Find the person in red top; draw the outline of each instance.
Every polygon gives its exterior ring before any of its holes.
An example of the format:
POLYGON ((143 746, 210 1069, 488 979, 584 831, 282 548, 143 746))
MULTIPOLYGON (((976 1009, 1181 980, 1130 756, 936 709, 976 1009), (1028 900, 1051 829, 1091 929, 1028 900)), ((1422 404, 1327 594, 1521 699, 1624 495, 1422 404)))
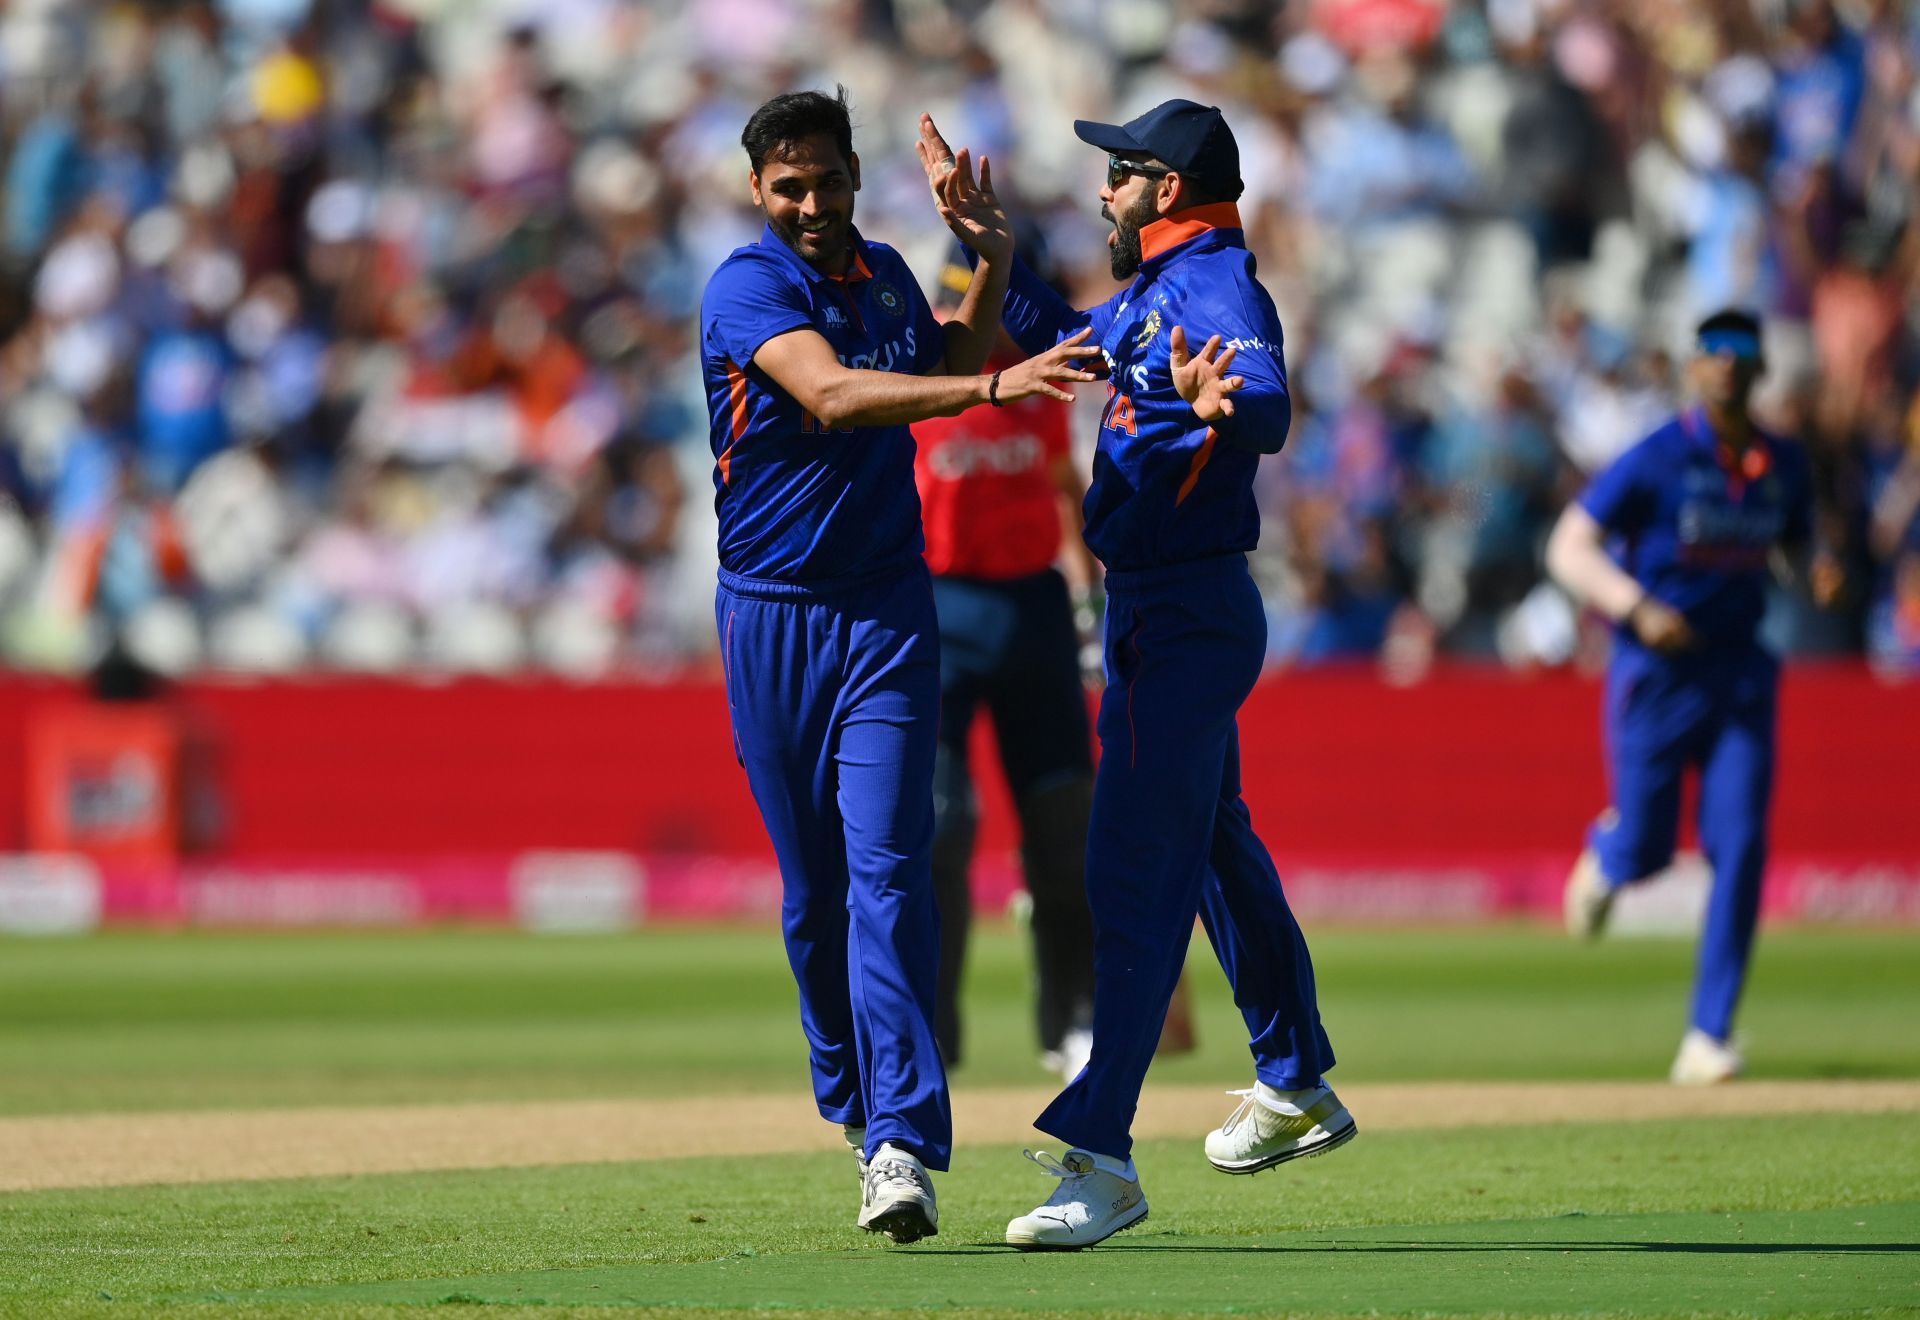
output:
MULTIPOLYGON (((1078 533, 1085 485, 1072 462, 1067 405, 1031 398, 915 424, 915 466, 941 641, 941 718, 935 770, 933 870, 941 921, 941 958, 935 1021, 936 1037, 949 1066, 962 1058, 958 999, 970 919, 969 873, 979 816, 967 753, 972 720, 983 705, 990 716, 1021 829, 1023 870, 1032 902, 1039 1038, 1047 1063, 1071 1078, 1083 1066, 1091 1042, 1092 930, 1084 883, 1084 855, 1093 779, 1091 740, 1073 601, 1089 599, 1095 564, 1078 533)), ((955 303, 971 274, 963 263, 943 271, 943 303, 955 303)), ((1022 358, 1004 331, 988 372, 1022 358)))
MULTIPOLYGON (((1090 586, 1091 556, 1077 536, 1063 538, 1063 521, 1077 528, 1084 485, 1071 461, 1070 409, 1056 401, 1030 397, 1000 408, 976 408, 954 417, 934 419, 913 427, 917 443, 915 474, 922 502, 927 564, 934 575, 1005 582, 1051 572, 1064 553, 1076 591, 1090 586)), ((987 372, 1021 359, 1010 344, 1002 344, 986 366, 987 372)))

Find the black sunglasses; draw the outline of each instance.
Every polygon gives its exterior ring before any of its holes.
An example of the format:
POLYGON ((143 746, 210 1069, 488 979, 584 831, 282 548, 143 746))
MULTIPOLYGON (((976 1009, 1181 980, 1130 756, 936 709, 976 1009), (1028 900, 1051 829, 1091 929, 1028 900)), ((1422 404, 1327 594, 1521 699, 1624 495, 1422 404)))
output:
POLYGON ((1107 187, 1111 190, 1120 188, 1131 175, 1138 175, 1148 178, 1164 177, 1176 171, 1169 168, 1151 167, 1110 154, 1108 162, 1106 181, 1107 187))

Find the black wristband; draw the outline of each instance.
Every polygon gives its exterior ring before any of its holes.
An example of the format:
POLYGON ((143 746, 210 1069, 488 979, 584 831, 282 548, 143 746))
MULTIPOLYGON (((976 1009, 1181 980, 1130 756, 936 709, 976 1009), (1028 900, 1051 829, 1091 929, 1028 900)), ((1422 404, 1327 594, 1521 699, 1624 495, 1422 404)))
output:
POLYGON ((998 398, 997 392, 1001 376, 1001 370, 997 370, 992 373, 989 383, 987 395, 988 401, 991 406, 998 407, 1004 406, 998 398))

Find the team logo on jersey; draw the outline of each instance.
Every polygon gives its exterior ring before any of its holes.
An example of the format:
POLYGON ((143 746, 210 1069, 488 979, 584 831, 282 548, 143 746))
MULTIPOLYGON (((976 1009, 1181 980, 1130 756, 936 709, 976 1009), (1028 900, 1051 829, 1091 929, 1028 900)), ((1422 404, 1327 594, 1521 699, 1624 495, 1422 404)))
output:
POLYGON ((904 315, 906 306, 905 301, 897 289, 886 283, 878 283, 874 291, 874 298, 881 308, 888 314, 895 317, 904 315))
POLYGON ((1162 326, 1162 317, 1158 308, 1154 308, 1148 314, 1135 336, 1134 345, 1135 349, 1145 349, 1155 340, 1162 326))
POLYGON ((822 308, 825 323, 829 326, 838 326, 845 327, 848 323, 845 314, 837 307, 831 304, 824 304, 822 308))

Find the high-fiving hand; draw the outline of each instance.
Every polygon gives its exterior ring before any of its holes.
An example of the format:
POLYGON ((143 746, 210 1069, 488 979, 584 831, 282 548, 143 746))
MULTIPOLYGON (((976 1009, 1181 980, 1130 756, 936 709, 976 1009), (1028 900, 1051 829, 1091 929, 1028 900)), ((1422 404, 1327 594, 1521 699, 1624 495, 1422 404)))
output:
POLYGON ((1174 385, 1180 397, 1191 406, 1199 419, 1210 425, 1225 417, 1233 416, 1234 405, 1230 395, 1244 385, 1244 377, 1225 374, 1238 351, 1230 345, 1216 359, 1222 340, 1218 334, 1211 336, 1197 355, 1191 354, 1183 327, 1175 325, 1169 337, 1169 363, 1174 385))
POLYGON ((929 115, 921 114, 916 149, 925 170, 938 213, 955 235, 985 260, 1006 261, 1014 250, 1013 232, 1008 216, 993 190, 990 159, 980 156, 978 181, 974 177, 970 150, 964 146, 955 152, 940 133, 929 115))
POLYGON ((1085 361, 1101 355, 1099 346, 1090 342, 1091 329, 1084 328, 1049 349, 1002 371, 998 399, 1002 404, 1037 395, 1065 402, 1074 402, 1075 396, 1055 382, 1079 383, 1096 380, 1100 375, 1085 361))

